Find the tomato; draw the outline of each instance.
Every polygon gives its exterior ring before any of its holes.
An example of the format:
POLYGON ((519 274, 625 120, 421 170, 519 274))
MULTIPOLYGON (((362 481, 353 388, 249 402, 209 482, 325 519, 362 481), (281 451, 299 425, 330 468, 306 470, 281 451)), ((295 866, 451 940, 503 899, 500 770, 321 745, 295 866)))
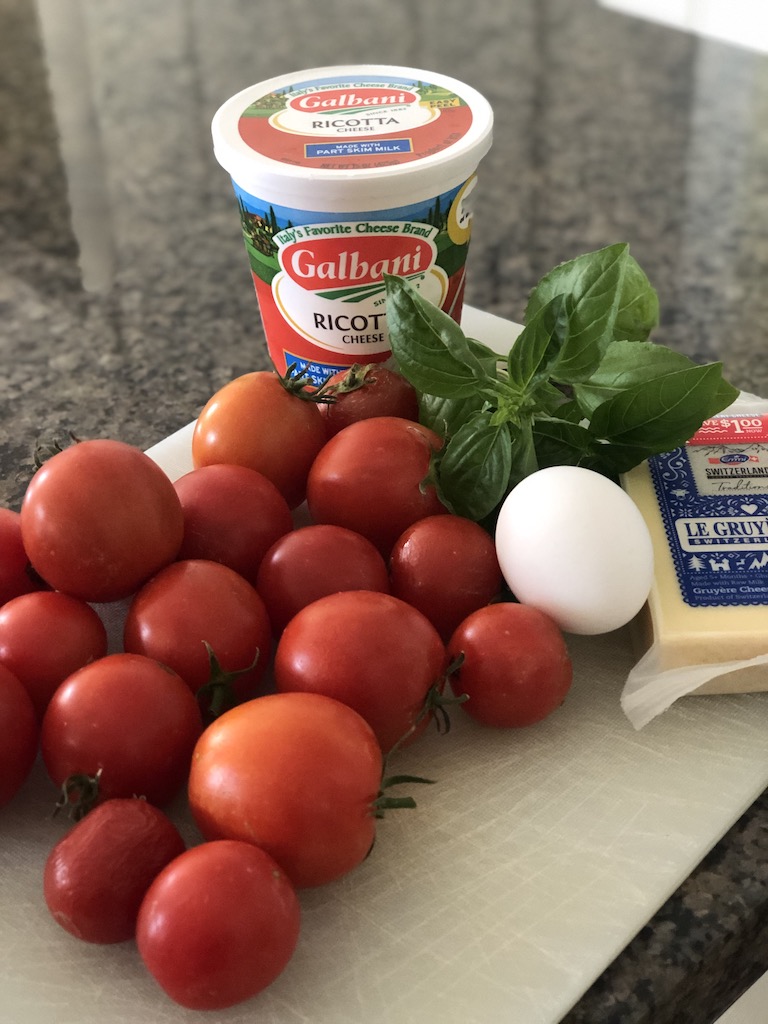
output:
POLYGON ((229 566, 254 585, 262 558, 272 544, 294 528, 291 512, 285 499, 273 483, 262 474, 243 466, 219 464, 202 467, 183 476, 174 483, 184 514, 184 535, 178 558, 213 560, 229 566))
POLYGON ((321 598, 301 610, 287 625, 277 645, 274 667, 276 685, 279 692, 298 691, 323 694, 347 704, 360 714, 372 728, 383 751, 387 753, 401 740, 414 738, 427 724, 428 712, 425 703, 432 686, 441 689, 446 660, 445 648, 435 629, 419 611, 389 594, 365 591, 347 591, 321 598))
POLYGON ((478 722, 491 726, 516 727, 531 725, 544 719, 564 701, 572 682, 572 664, 563 635, 552 619, 532 606, 506 602, 486 606, 474 612, 458 626, 447 646, 451 660, 463 655, 463 660, 452 681, 452 689, 457 696, 467 694, 468 700, 460 706, 478 722))
POLYGON ((124 625, 124 650, 152 658, 168 666, 182 678, 194 694, 211 679, 211 666, 206 642, 210 647, 220 667, 226 672, 238 673, 231 685, 232 692, 219 694, 222 699, 242 699, 253 695, 269 664, 272 642, 270 621, 264 603, 254 587, 233 570, 217 562, 193 559, 173 563, 147 582, 130 602, 124 625))
POLYGON ((223 1009, 254 996, 268 986, 287 967, 299 939, 300 909, 296 893, 281 869, 267 853, 250 843, 224 840, 192 847, 166 866, 150 886, 139 911, 136 936, 139 953, 147 969, 170 998, 189 1009, 204 1010, 223 1009))
POLYGON ((29 775, 36 758, 38 747, 38 724, 33 703, 26 689, 11 671, 0 664, 0 733, 3 739, 0 749, 0 808, 9 803, 18 792, 29 775))
POLYGON ((492 537, 477 523, 456 515, 439 515, 422 519, 407 528, 394 545, 390 561, 391 592, 420 610, 432 623, 446 642, 460 622, 472 612, 490 602, 501 591, 502 577, 492 537))
POLYGON ((299 610, 319 598, 338 591, 355 590, 389 592, 389 579, 386 563, 377 548, 360 534, 339 526, 316 524, 298 529, 278 540, 265 555, 256 582, 257 589, 264 600, 275 632, 280 633, 299 610))
POLYGON ((224 713, 206 729, 195 748, 189 779, 189 804, 195 820, 205 839, 241 839, 261 847, 277 861, 296 887, 319 886, 342 876, 361 863, 373 845, 376 819, 372 810, 381 784, 382 753, 372 729, 353 709, 331 698, 310 693, 278 693, 255 698, 224 713))
POLYGON ((414 522, 427 516, 446 512, 429 477, 431 456, 442 444, 441 438, 427 427, 398 417, 376 417, 352 424, 331 438, 316 458, 308 477, 307 498, 311 518, 317 523, 329 523, 355 530, 368 538, 387 556, 400 534, 414 522))
POLYGON ((130 798, 109 800, 92 810, 55 844, 46 861, 43 877, 43 895, 50 913, 60 926, 81 940, 96 943, 118 943, 134 937, 139 906, 148 888, 161 869, 185 850, 185 844, 177 828, 163 812, 145 800, 130 798))
POLYGON ((217 463, 228 463, 245 466, 261 472, 277 486, 292 509, 304 500, 307 476, 312 462, 326 440, 324 419, 315 403, 290 392, 274 371, 255 371, 240 376, 226 384, 210 398, 196 421, 192 443, 193 462, 196 468, 217 463))
POLYGON ((45 585, 35 575, 31 568, 23 543, 21 531, 21 518, 19 513, 4 507, 0 507, 0 606, 17 596, 40 589, 45 585))
POLYGON ((320 408, 325 418, 328 435, 332 436, 348 425, 359 420, 382 416, 393 416, 415 421, 419 420, 419 406, 417 391, 400 373, 376 364, 356 364, 348 369, 339 372, 329 378, 323 390, 333 397, 334 401, 320 404, 320 408))
POLYGON ((201 714, 194 696, 185 682, 169 668, 141 655, 117 652, 93 662, 74 673, 57 689, 46 709, 41 728, 41 750, 45 766, 52 781, 61 787, 70 776, 99 776, 99 796, 102 801, 114 797, 143 796, 152 803, 162 806, 174 796, 186 781, 191 753, 202 730, 201 714))
POLYGON ((101 620, 92 607, 80 599, 55 591, 40 591, 19 596, 0 607, 0 662, 12 671, 28 690, 40 720, 54 691, 71 673, 107 653, 107 633, 101 620))
POLYGON ((180 503, 170 480, 150 458, 137 448, 114 440, 95 440, 79 442, 51 457, 31 479, 21 507, 21 526, 24 545, 34 569, 52 587, 91 602, 111 601, 129 596, 141 583, 176 556, 183 536, 183 518, 180 503))

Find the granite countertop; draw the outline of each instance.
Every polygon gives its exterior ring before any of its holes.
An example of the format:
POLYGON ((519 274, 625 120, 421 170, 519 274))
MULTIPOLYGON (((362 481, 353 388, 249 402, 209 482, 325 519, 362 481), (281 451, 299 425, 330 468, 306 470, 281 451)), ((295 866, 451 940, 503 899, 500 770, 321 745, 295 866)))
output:
MULTIPOLYGON (((662 313, 657 338, 699 360, 721 359, 728 379, 743 389, 768 396, 764 330, 768 315, 768 56, 619 13, 590 0, 475 0, 420 0, 419 4, 292 0, 271 4, 224 0, 208 5, 187 0, 0 0, 0 502, 17 507, 31 471, 34 442, 65 434, 113 436, 146 448, 188 422, 218 386, 240 373, 266 365, 266 351, 229 183, 212 156, 209 124, 219 102, 244 86, 282 72, 347 61, 409 65, 451 74, 483 91, 495 109, 495 139, 477 190, 466 302, 508 318, 520 320, 529 288, 554 264, 614 241, 625 241, 658 289, 662 313)), ((566 1024, 709 1024, 768 962, 768 797, 760 798, 565 1018, 566 1024)))

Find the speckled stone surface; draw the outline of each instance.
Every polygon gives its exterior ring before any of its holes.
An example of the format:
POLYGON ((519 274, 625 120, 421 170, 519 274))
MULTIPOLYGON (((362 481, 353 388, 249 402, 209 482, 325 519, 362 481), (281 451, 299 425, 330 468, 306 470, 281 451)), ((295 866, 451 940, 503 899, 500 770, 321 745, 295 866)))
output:
MULTIPOLYGON (((216 387, 242 371, 267 365, 263 338, 229 183, 211 155, 209 120, 220 102, 241 87, 284 71, 347 61, 404 64, 452 74, 484 92, 496 111, 495 145, 481 167, 466 301, 510 319, 520 318, 529 289, 554 264, 610 242, 626 240, 658 289, 663 317, 656 338, 700 360, 723 359, 728 378, 746 390, 768 395, 764 332, 768 309, 768 57, 607 11, 591 0, 475 0, 395 0, 385 7, 371 0, 258 4, 250 0, 130 0, 0 0, 0 501, 17 508, 31 470, 34 442, 57 435, 112 436, 146 447, 191 420, 216 387)), ((564 1024, 710 1024, 751 979, 768 968, 768 798, 762 797, 567 1016, 564 1024)))

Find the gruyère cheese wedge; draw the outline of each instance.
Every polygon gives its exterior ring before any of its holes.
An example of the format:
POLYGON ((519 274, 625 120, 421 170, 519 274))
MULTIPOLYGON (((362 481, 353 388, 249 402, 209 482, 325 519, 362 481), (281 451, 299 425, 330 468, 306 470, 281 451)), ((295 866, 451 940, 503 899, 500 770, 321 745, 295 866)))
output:
MULTIPOLYGON (((625 475, 621 484, 637 504, 651 532, 655 562, 654 581, 647 604, 635 622, 635 636, 642 651, 655 645, 659 670, 699 664, 743 661, 768 653, 768 415, 721 417, 708 420, 687 446, 649 460, 625 475)), ((757 665, 719 675, 693 692, 717 693, 768 690, 768 665, 757 665)))

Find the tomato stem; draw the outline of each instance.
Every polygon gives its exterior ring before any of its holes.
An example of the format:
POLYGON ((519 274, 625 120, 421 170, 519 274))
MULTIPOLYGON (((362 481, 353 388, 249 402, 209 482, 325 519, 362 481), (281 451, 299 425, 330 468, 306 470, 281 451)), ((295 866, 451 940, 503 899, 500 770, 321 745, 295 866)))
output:
MULTIPOLYGON (((386 810, 403 808, 410 809, 416 808, 416 800, 410 796, 391 796, 385 791, 393 786, 404 784, 425 784, 430 785, 435 784, 435 780, 427 779, 419 776, 403 775, 383 776, 379 793, 371 805, 376 818, 384 818, 386 810)), ((384 772, 386 764, 385 759, 383 768, 384 772)))
POLYGON ((67 809, 69 817, 76 822, 81 820, 97 803, 100 795, 100 782, 103 769, 99 768, 94 776, 83 773, 76 773, 69 776, 63 783, 61 787, 61 794, 54 808, 53 816, 57 815, 61 810, 67 809))
POLYGON ((198 702, 211 718, 217 718, 225 711, 234 706, 236 702, 234 683, 239 676, 254 669, 261 654, 258 649, 251 664, 240 670, 227 670, 223 669, 212 647, 207 641, 203 641, 207 651, 209 660, 210 672, 208 681, 197 690, 196 695, 198 702))
POLYGON ((39 469, 48 459, 61 452, 72 444, 77 444, 81 442, 83 438, 77 437, 71 430, 67 432, 69 440, 66 444, 57 439, 53 439, 49 441, 38 441, 35 446, 33 456, 33 462, 35 469, 39 469))
POLYGON ((303 400, 319 404, 336 402, 336 400, 330 389, 326 389, 325 383, 318 387, 312 387, 308 367, 299 370, 297 362, 293 362, 287 366, 285 374, 280 374, 275 367, 282 385, 288 393, 303 400))

